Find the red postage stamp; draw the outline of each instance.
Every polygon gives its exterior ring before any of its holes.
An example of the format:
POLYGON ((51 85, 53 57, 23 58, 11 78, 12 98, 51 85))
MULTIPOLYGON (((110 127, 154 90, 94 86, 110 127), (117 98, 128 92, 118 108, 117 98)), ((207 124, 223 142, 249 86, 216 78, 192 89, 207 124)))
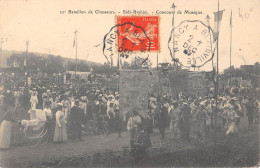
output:
POLYGON ((121 25, 122 26, 118 26, 118 52, 131 52, 142 51, 140 52, 151 51, 160 52, 159 28, 159 16, 117 16, 116 19, 117 25, 121 25))

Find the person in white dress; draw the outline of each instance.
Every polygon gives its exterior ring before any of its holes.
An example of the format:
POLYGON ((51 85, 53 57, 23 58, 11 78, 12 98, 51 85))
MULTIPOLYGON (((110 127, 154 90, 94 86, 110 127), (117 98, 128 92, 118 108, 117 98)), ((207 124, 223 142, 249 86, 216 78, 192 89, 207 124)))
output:
POLYGON ((30 114, 30 120, 32 120, 36 118, 36 106, 38 102, 38 100, 37 96, 36 91, 33 91, 31 95, 30 101, 31 105, 31 109, 27 112, 30 114))
POLYGON ((65 115, 62 111, 62 105, 61 103, 57 103, 57 111, 55 115, 56 115, 56 123, 54 135, 53 141, 56 142, 62 142, 67 141, 67 134, 65 122, 65 115))
POLYGON ((139 129, 140 125, 142 124, 142 120, 136 109, 134 108, 132 112, 132 116, 129 119, 127 125, 127 130, 129 131, 130 139, 130 144, 132 148, 134 144, 134 139, 136 135, 137 134, 138 134, 140 130, 139 129))
POLYGON ((111 118, 109 119, 114 119, 115 115, 114 110, 115 103, 113 95, 109 95, 108 97, 107 108, 107 115, 111 118))
POLYGON ((38 104, 38 100, 37 95, 35 91, 33 91, 31 95, 30 101, 31 105, 31 109, 36 109, 36 105, 38 104))
POLYGON ((0 149, 6 149, 10 148, 11 132, 12 122, 16 121, 15 120, 15 108, 13 107, 9 107, 5 114, 4 113, 4 118, 1 124, 0 131, 0 149))

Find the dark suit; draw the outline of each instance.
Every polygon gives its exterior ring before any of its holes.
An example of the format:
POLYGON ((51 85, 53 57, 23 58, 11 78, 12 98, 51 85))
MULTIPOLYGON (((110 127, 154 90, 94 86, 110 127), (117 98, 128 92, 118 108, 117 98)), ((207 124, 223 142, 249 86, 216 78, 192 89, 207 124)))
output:
POLYGON ((158 123, 158 127, 161 134, 161 138, 164 138, 165 134, 165 130, 167 126, 168 114, 168 110, 164 105, 161 109, 161 111, 159 115, 158 123))
POLYGON ((84 113, 83 109, 82 109, 77 106, 73 106, 71 110, 70 117, 71 131, 72 139, 77 139, 75 138, 81 139, 81 133, 83 117, 84 117, 84 113))
POLYGON ((181 133, 181 138, 184 139, 188 140, 190 135, 190 124, 191 110, 189 106, 187 105, 183 105, 181 109, 182 117, 180 129, 181 133))

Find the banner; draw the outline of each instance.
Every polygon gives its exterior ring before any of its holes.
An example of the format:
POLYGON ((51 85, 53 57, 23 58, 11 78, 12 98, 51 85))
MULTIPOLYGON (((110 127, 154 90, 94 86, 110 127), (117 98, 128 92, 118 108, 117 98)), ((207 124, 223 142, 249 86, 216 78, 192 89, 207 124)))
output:
POLYGON ((135 107, 137 110, 141 115, 145 115, 145 114, 148 109, 148 100, 149 94, 148 96, 149 88, 149 71, 139 70, 121 70, 120 73, 120 81, 119 92, 120 96, 119 101, 119 105, 120 113, 124 115, 131 111, 135 107))
POLYGON ((159 72, 157 71, 150 71, 149 74, 149 92, 151 96, 153 96, 157 97, 160 93, 160 85, 159 72))
POLYGON ((207 91, 206 78, 206 74, 202 72, 189 72, 188 77, 188 91, 190 95, 200 96, 203 97, 205 96, 207 91))
POLYGON ((180 70, 178 71, 170 71, 168 75, 169 77, 169 82, 171 90, 172 96, 174 98, 176 98, 181 91, 183 94, 187 94, 188 92, 188 71, 184 70, 180 70))
MULTIPOLYGON (((220 25, 222 18, 224 10, 220 10, 222 11, 214 12, 214 28, 213 32, 214 30, 213 37, 213 42, 215 42, 218 38, 219 31, 220 27, 220 25)), ((231 25, 231 20, 230 23, 231 25)))
POLYGON ((168 96, 171 96, 171 89, 170 87, 168 74, 164 73, 163 73, 159 75, 160 81, 160 93, 168 96))

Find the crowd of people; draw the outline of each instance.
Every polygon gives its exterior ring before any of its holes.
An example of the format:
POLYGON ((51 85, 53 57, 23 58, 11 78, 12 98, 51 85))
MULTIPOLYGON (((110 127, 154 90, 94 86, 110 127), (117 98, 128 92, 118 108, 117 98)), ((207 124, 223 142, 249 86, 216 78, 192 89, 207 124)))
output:
MULTIPOLYGON (((117 89, 110 89, 95 83, 95 84, 76 82, 78 83, 69 83, 59 86, 54 84, 47 87, 39 85, 41 83, 35 83, 30 87, 18 86, 8 87, 0 92, 0 104, 5 109, 1 111, 4 120, 6 119, 7 113, 12 115, 13 119, 12 121, 18 121, 22 126, 26 127, 35 124, 36 121, 42 120, 42 115, 47 117, 43 117, 48 127, 49 142, 62 142, 67 141, 68 138, 82 140, 82 135, 90 125, 89 124, 92 119, 96 121, 95 126, 98 132, 102 132, 101 116, 106 116, 108 122, 109 132, 118 131, 118 135, 121 136, 121 126, 117 125, 121 123, 122 116, 119 116, 119 95, 117 89)), ((10 132, 9 130, 2 132, 10 132)))
POLYGON ((150 135, 157 127, 163 140, 165 137, 165 129, 170 128, 174 139, 185 141, 186 140, 195 139, 204 143, 213 131, 219 131, 224 128, 227 136, 238 133, 238 127, 241 117, 247 117, 250 128, 254 122, 259 122, 259 100, 254 94, 250 94, 250 88, 246 94, 241 92, 233 93, 234 88, 228 90, 230 92, 224 92, 218 97, 217 102, 212 93, 204 97, 195 97, 179 94, 178 98, 172 98, 164 94, 155 97, 153 93, 150 94, 148 109, 145 116, 140 114, 138 108, 133 107, 128 116, 121 114, 119 108, 119 94, 117 89, 110 89, 100 85, 92 85, 88 83, 69 83, 61 85, 54 85, 44 86, 37 83, 29 87, 20 86, 10 87, 5 87, 0 94, 0 103, 4 109, 4 113, 0 131, 0 148, 10 148, 11 122, 19 122, 22 126, 26 126, 31 123, 27 121, 39 120, 39 115, 44 114, 46 117, 46 121, 48 128, 48 136, 49 142, 54 142, 58 143, 67 141, 69 139, 83 141, 82 135, 88 128, 93 120, 97 121, 96 125, 98 132, 102 132, 102 119, 106 116, 108 122, 109 132, 113 131, 118 132, 119 138, 122 130, 126 128, 130 134, 130 142, 132 149, 138 144, 142 144, 143 148, 135 148, 144 151, 151 146, 150 135))
POLYGON ((214 94, 209 93, 209 95, 202 97, 197 97, 187 96, 180 94, 177 98, 173 99, 165 94, 161 96, 151 96, 149 99, 149 110, 147 110, 146 114, 141 115, 135 107, 133 111, 132 115, 128 121, 127 128, 130 133, 130 143, 133 149, 135 149, 135 144, 143 144, 142 148, 137 148, 137 153, 145 154, 145 149, 151 146, 150 134, 152 133, 154 128, 158 129, 161 135, 161 139, 165 139, 165 132, 168 127, 172 133, 172 138, 176 141, 185 141, 189 142, 191 139, 199 141, 204 144, 216 132, 224 132, 226 137, 236 136, 238 135, 240 120, 242 118, 248 118, 248 129, 252 128, 253 123, 259 123, 260 103, 256 93, 255 95, 250 88, 246 88, 246 94, 243 93, 245 88, 240 88, 236 86, 230 89, 226 89, 226 91, 219 96, 216 104, 216 99, 214 99, 214 94))
POLYGON ((158 127, 161 134, 161 138, 163 139, 165 135, 165 129, 169 126, 173 133, 173 137, 179 139, 185 139, 189 140, 191 137, 199 140, 204 142, 212 129, 220 130, 222 128, 227 128, 226 134, 235 133, 241 117, 248 117, 249 128, 251 127, 253 122, 259 122, 259 101, 256 97, 252 96, 248 96, 239 94, 229 94, 225 94, 218 98, 218 107, 216 107, 216 100, 212 97, 209 96, 192 98, 192 97, 181 95, 177 100, 170 99, 165 96, 159 102, 155 97, 150 99, 151 105, 151 112, 154 119, 154 126, 158 127), (228 129, 233 124, 232 130, 228 129), (170 121, 167 119, 170 118, 170 121))

